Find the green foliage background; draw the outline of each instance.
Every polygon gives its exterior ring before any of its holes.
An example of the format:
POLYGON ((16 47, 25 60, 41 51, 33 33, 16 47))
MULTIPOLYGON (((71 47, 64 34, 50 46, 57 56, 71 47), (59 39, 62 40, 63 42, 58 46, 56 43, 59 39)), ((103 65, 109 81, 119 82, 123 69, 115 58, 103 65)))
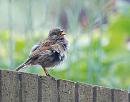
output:
MULTIPOLYGON (((37 43, 41 40, 46 38, 48 33, 51 28, 58 27, 64 28, 67 34, 67 37, 69 41, 69 48, 66 59, 63 64, 59 65, 54 68, 49 70, 49 73, 55 77, 63 79, 66 79, 83 82, 91 84, 96 84, 111 87, 115 87, 120 88, 129 89, 130 85, 130 23, 130 2, 121 0, 94 0, 90 1, 86 0, 50 0, 22 0, 24 1, 16 0, 1 0, 0 7, 0 14, 1 12, 0 21, 0 69, 6 69, 13 70, 19 65, 28 57, 30 50, 33 45, 37 43)), ((32 66, 20 71, 44 75, 43 69, 38 66, 32 66)))

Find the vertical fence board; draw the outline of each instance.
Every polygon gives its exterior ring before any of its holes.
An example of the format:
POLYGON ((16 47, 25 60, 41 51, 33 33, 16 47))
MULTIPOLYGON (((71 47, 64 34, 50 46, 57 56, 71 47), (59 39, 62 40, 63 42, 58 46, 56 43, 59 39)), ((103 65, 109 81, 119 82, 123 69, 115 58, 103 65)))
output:
POLYGON ((36 75, 31 74, 27 74, 23 73, 22 76, 21 84, 22 90, 22 102, 37 102, 38 100, 38 76, 36 75))
POLYGON ((111 89, 102 87, 96 87, 96 96, 97 94, 96 98, 96 102, 112 102, 112 100, 111 89))
POLYGON ((0 83, 1 87, 0 91, 1 89, 1 97, 0 102, 19 102, 19 81, 17 77, 17 74, 15 72, 7 71, 0 71, 1 82, 0 83))
POLYGON ((40 84, 41 84, 39 88, 41 88, 38 90, 41 90, 41 94, 40 92, 41 96, 40 94, 41 98, 40 102, 58 102, 57 99, 58 99, 57 88, 57 82, 54 78, 48 77, 40 77, 40 84))
POLYGON ((79 102, 93 102, 93 87, 89 85, 79 84, 78 82, 78 90, 79 102))
POLYGON ((58 90, 59 100, 57 101, 62 102, 75 102, 75 83, 68 81, 62 80, 58 80, 58 90))
POLYGON ((128 97, 128 92, 127 91, 117 90, 119 89, 114 89, 113 93, 114 91, 113 96, 114 94, 114 102, 129 102, 128 97))

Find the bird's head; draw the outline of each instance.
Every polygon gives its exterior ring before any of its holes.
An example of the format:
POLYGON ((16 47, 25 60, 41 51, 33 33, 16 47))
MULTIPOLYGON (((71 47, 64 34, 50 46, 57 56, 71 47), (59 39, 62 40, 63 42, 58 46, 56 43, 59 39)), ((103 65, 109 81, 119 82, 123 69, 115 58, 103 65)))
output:
POLYGON ((62 30, 58 28, 54 28, 56 29, 52 29, 49 33, 49 36, 47 36, 51 39, 55 39, 54 40, 64 37, 65 34, 64 34, 63 30, 62 30))

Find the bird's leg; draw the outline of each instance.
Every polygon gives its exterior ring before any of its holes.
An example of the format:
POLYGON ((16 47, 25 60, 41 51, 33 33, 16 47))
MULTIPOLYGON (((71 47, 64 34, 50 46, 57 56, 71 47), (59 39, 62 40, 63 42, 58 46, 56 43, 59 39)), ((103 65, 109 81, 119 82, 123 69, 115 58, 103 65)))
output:
POLYGON ((46 76, 50 76, 46 68, 44 67, 42 67, 46 75, 46 76))

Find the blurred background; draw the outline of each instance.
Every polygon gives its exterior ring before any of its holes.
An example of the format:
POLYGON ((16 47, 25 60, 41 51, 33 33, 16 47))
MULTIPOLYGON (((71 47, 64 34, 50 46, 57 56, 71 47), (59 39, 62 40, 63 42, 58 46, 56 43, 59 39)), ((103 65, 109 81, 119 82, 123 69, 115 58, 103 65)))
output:
MULTIPOLYGON (((121 88, 130 90, 130 0, 0 0, 0 69, 4 69, 13 70, 22 63, 23 63, 28 56, 31 48, 33 45, 46 38, 50 29, 57 27, 64 29, 67 34, 66 38, 67 37, 69 41, 69 49, 67 53, 67 58, 63 63, 56 67, 49 70, 49 72, 53 77, 64 79, 93 84, 105 86, 113 88, 121 88)), ((43 69, 39 66, 33 66, 22 70, 21 71, 44 75, 43 69)))

